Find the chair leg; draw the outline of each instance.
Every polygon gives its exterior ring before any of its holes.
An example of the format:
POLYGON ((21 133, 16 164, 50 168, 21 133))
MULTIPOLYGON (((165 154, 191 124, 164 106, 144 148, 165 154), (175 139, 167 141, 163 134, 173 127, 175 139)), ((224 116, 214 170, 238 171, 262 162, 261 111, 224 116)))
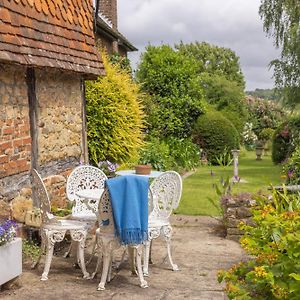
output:
POLYGON ((102 246, 101 246, 99 238, 98 237, 96 238, 97 246, 98 252, 97 257, 97 261, 95 269, 96 270, 92 273, 91 278, 94 278, 98 272, 101 260, 102 260, 102 246), (100 254, 100 250, 101 248, 101 252, 100 254))
POLYGON ((77 255, 77 260, 83 274, 83 278, 88 279, 90 278, 89 274, 86 270, 85 262, 84 257, 84 251, 85 243, 87 232, 84 230, 70 230, 71 238, 72 238, 74 242, 78 242, 77 255))
POLYGON ((31 269, 35 269, 39 264, 42 256, 45 252, 46 246, 46 238, 44 233, 42 231, 41 236, 41 248, 39 256, 35 262, 31 265, 31 269))
POLYGON ((167 245, 167 249, 169 262, 173 270, 174 271, 178 271, 179 269, 177 265, 173 263, 173 261, 171 255, 171 243, 172 231, 172 227, 170 226, 164 226, 162 229, 163 235, 167 245))
POLYGON ((135 247, 131 246, 128 246, 128 251, 129 261, 131 269, 131 274, 135 276, 137 275, 136 269, 135 256, 135 247))
POLYGON ((149 274, 148 270, 149 262, 149 258, 150 248, 151 240, 148 240, 144 242, 144 259, 143 272, 144 276, 148 276, 149 274))
POLYGON ((109 270, 109 268, 111 261, 111 254, 108 248, 108 245, 104 245, 106 246, 103 246, 103 266, 101 278, 100 282, 97 289, 98 291, 105 290, 105 285, 106 283, 109 270))
POLYGON ((86 263, 86 266, 89 265, 93 258, 97 250, 97 238, 98 238, 96 234, 95 239, 93 246, 91 255, 89 259, 86 263))
POLYGON ((68 258, 69 257, 73 247, 73 240, 72 240, 68 249, 64 254, 63 256, 64 258, 68 258))
POLYGON ((51 263, 53 255, 54 245, 57 242, 61 242, 64 238, 66 231, 66 230, 57 231, 55 230, 45 230, 45 236, 47 240, 47 250, 44 269, 41 279, 43 281, 49 280, 48 279, 48 275, 50 268, 51 263))
POLYGON ((147 281, 144 280, 143 272, 142 267, 142 257, 143 245, 141 244, 137 246, 136 247, 136 261, 137 271, 140 282, 140 287, 143 288, 147 288, 148 286, 147 281))

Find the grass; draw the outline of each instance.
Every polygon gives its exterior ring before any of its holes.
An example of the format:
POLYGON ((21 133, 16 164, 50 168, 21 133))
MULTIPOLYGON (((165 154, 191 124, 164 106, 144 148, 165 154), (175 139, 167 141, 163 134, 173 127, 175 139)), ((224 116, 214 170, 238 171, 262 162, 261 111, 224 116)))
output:
MULTIPOLYGON (((233 166, 224 167, 220 166, 200 166, 194 174, 183 180, 183 192, 181 202, 179 207, 175 212, 179 214, 192 215, 210 215, 214 216, 218 215, 218 209, 207 199, 210 198, 217 204, 219 203, 219 199, 212 184, 220 184, 221 178, 233 177, 233 166)), ((239 160, 239 177, 247 182, 234 183, 232 191, 234 193, 247 192, 252 192, 254 193, 260 190, 264 191, 271 185, 277 185, 282 183, 281 174, 281 167, 273 165, 270 156, 264 156, 260 162, 255 159, 255 152, 249 152, 245 151, 241 153, 239 160)))

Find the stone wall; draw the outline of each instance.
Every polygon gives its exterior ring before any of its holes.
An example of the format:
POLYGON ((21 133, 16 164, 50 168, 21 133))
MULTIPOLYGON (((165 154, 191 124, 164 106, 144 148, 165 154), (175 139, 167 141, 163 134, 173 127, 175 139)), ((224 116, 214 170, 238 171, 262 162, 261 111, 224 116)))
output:
MULTIPOLYGON (((82 97, 80 76, 55 70, 36 69, 37 124, 37 150, 39 170, 43 178, 47 177, 46 184, 48 192, 55 205, 61 207, 66 207, 66 196, 65 191, 66 177, 74 167, 78 165, 83 158, 82 141, 82 97)), ((28 95, 25 73, 26 69, 16 65, 0 65, 0 198, 0 217, 6 217, 10 214, 23 214, 25 210, 32 206, 30 177, 29 172, 31 165, 31 144, 28 95)), ((18 218, 22 221, 22 216, 18 218)))
POLYGON ((39 165, 43 165, 52 161, 64 160, 70 157, 74 157, 80 159, 82 152, 81 137, 82 139, 82 102, 79 76, 64 73, 57 71, 49 71, 46 73, 43 71, 37 71, 36 80, 36 92, 39 105, 38 126, 38 147, 39 151, 38 160, 39 165))
POLYGON ((0 199, 11 200, 15 195, 17 190, 24 185, 29 183, 28 171, 31 164, 31 144, 28 103, 27 88, 25 76, 25 67, 0 64, 0 199))
POLYGON ((253 224, 252 217, 251 209, 255 204, 255 200, 252 199, 252 195, 248 193, 244 193, 242 194, 223 196, 221 202, 224 212, 224 222, 226 229, 226 237, 230 239, 238 241, 243 234, 243 233, 238 227, 241 222, 249 225, 253 224))

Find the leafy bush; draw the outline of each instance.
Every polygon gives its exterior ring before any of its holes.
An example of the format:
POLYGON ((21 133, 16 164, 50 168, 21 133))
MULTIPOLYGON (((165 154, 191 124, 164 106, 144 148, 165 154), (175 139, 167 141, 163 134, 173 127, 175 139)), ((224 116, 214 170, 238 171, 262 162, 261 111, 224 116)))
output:
POLYGON ((103 60, 106 71, 106 77, 100 77, 95 81, 87 81, 86 86, 87 110, 87 131, 89 152, 91 161, 96 165, 99 161, 108 160, 115 162, 121 163, 127 160, 138 156, 138 150, 142 144, 143 117, 144 116, 139 98, 139 86, 133 82, 130 75, 127 71, 121 69, 118 64, 112 65, 108 60, 107 56, 103 54, 103 60))
POLYGON ((300 117, 295 117, 281 124, 275 131, 273 136, 272 151, 272 158, 273 162, 277 164, 283 162, 289 158, 293 152, 296 146, 300 144, 300 117))
POLYGON ((260 196, 257 200, 257 207, 252 209, 254 226, 241 225, 241 229, 246 233, 241 240, 241 245, 250 256, 250 260, 246 262, 242 262, 234 266, 228 271, 221 271, 219 274, 219 281, 226 281, 226 291, 229 299, 290 299, 299 299, 300 291, 300 267, 299 263, 300 251, 300 199, 299 195, 288 195, 285 190, 282 194, 274 190, 271 202, 268 197, 260 196))
POLYGON ((144 98, 144 104, 147 116, 147 122, 148 130, 151 134, 164 138, 168 136, 175 136, 180 138, 190 136, 192 128, 197 118, 203 112, 203 89, 195 82, 196 74, 193 61, 169 46, 164 45, 159 47, 147 46, 146 51, 142 56, 141 61, 137 71, 137 79, 141 84, 143 91, 149 94, 149 97, 144 98))
POLYGON ((187 171, 193 169, 197 166, 198 166, 200 158, 200 152, 198 146, 192 142, 193 141, 189 138, 185 139, 180 139, 172 137, 171 137, 166 140, 166 141, 169 146, 170 152, 171 157, 173 157, 174 161, 173 169, 180 171, 182 170, 187 171))
POLYGON ((169 145, 164 141, 160 141, 160 138, 150 137, 148 142, 145 145, 140 151, 140 156, 139 163, 142 164, 151 164, 153 168, 160 171, 164 171, 169 169, 174 163, 173 157, 170 156, 170 152, 169 145))
POLYGON ((291 156, 288 160, 283 169, 286 177, 286 183, 289 184, 293 185, 294 184, 300 184, 300 145, 298 145, 295 150, 291 156))
POLYGON ((237 131, 231 122, 224 117, 221 112, 213 111, 209 111, 204 115, 200 116, 197 121, 195 126, 193 135, 194 141, 206 154, 208 159, 212 164, 216 164, 219 157, 223 155, 226 150, 230 153, 231 150, 239 148, 239 136, 237 131))
POLYGON ((249 120, 253 125, 253 130, 255 134, 259 137, 260 134, 263 129, 268 128, 276 129, 280 124, 285 116, 285 113, 280 105, 273 101, 270 101, 259 99, 252 97, 246 97, 246 103, 249 114, 249 120))
POLYGON ((139 163, 145 164, 150 163, 154 169, 159 170, 165 171, 169 169, 180 171, 186 171, 190 170, 194 168, 198 165, 200 156, 199 150, 197 146, 189 139, 180 139, 172 137, 162 140, 151 136, 145 147, 142 148, 140 152, 140 158, 139 163))

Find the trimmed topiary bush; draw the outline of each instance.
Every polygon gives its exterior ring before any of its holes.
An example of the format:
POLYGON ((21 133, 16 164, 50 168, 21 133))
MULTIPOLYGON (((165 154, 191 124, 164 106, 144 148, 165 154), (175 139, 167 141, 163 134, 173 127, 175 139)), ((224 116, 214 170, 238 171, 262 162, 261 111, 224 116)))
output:
POLYGON ((96 165, 99 161, 108 160, 113 162, 122 163, 132 159, 137 159, 139 149, 143 143, 142 141, 143 135, 143 121, 144 115, 141 104, 139 100, 139 86, 133 82, 129 73, 117 64, 112 65, 106 55, 102 55, 106 72, 106 76, 100 77, 95 81, 90 81, 86 82, 87 115, 87 125, 88 145, 90 160, 96 165))
POLYGON ((273 136, 272 151, 272 161, 276 164, 282 163, 288 159, 294 151, 296 146, 300 144, 300 117, 295 117, 281 124, 275 131, 273 136))
POLYGON ((209 111, 204 115, 200 116, 197 121, 195 126, 193 135, 194 141, 206 153, 208 161, 213 164, 217 164, 217 158, 225 154, 223 152, 229 152, 233 149, 239 148, 239 135, 236 129, 232 123, 227 119, 223 116, 221 112, 213 111, 209 111))

